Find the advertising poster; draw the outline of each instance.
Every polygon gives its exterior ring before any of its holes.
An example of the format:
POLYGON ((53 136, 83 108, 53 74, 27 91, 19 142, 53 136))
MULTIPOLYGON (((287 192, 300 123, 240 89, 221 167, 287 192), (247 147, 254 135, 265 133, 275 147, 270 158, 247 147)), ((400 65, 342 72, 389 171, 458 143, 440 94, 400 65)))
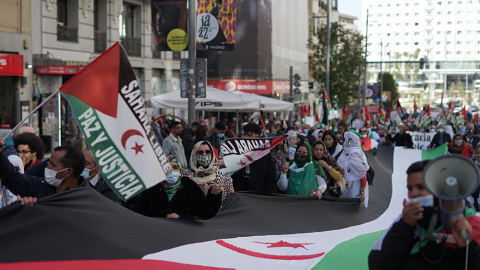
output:
POLYGON ((152 24, 152 51, 182 51, 186 49, 188 45, 187 26, 187 19, 186 0, 152 0, 151 4, 152 18, 151 20, 152 24))
POLYGON ((234 50, 236 27, 236 16, 237 0, 197 0, 197 28, 196 35, 197 49, 202 50, 229 51, 234 50))

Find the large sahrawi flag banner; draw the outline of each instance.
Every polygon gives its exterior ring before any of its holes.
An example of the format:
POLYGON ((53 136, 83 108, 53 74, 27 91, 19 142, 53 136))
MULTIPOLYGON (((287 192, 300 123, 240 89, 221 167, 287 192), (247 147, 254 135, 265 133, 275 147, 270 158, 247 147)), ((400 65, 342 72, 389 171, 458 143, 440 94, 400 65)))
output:
POLYGON ((121 199, 126 200, 165 179, 165 175, 171 170, 170 165, 149 123, 143 100, 136 77, 125 53, 120 44, 116 43, 78 74, 60 88, 62 95, 68 100, 80 127, 99 167, 103 177, 121 199))
POLYGON ((371 186, 369 208, 364 208, 358 199, 332 198, 325 197, 319 200, 311 196, 293 196, 274 194, 266 195, 242 192, 229 195, 221 211, 213 219, 188 221, 179 219, 149 218, 130 211, 89 188, 79 188, 42 198, 34 206, 26 207, 17 202, 0 210, 0 238, 7 245, 0 245, 0 269, 189 269, 275 269, 368 269, 368 256, 375 242, 401 213, 403 199, 407 198, 406 171, 409 165, 416 161, 431 159, 446 153, 446 146, 427 151, 379 146, 377 155, 369 155, 369 162, 376 171, 375 185, 371 186), (76 224, 73 234, 71 224, 76 224))
POLYGON ((219 163, 219 169, 224 173, 230 175, 270 153, 271 149, 284 140, 288 136, 284 135, 283 136, 267 138, 235 138, 222 141, 219 155, 222 157, 219 163))

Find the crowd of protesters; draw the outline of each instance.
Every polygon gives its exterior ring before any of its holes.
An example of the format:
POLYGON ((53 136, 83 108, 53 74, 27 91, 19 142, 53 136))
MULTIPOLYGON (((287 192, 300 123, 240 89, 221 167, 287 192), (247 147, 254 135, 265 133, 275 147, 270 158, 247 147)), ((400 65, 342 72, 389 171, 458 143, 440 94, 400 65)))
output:
MULTIPOLYGON (((471 158, 480 166, 480 162, 476 160, 480 141, 478 121, 466 119, 455 124, 432 121, 422 128, 416 127, 413 121, 403 121, 396 124, 383 125, 357 119, 352 122, 336 119, 330 121, 330 126, 299 124, 289 127, 284 120, 276 119, 271 115, 256 115, 256 117, 244 117, 239 125, 235 117, 228 121, 217 121, 212 117, 202 118, 187 128, 185 122, 153 117, 152 125, 162 146, 163 152, 168 155, 174 169, 163 182, 143 192, 127 202, 121 202, 104 180, 90 150, 86 148, 81 151, 72 146, 62 146, 55 148, 49 158, 44 160, 44 147, 41 140, 27 124, 17 130, 13 139, 8 139, 0 156, 1 202, 2 207, 19 200, 26 205, 32 205, 39 198, 78 187, 90 187, 112 200, 145 215, 166 217, 211 218, 228 196, 236 191, 247 191, 296 195, 312 195, 320 199, 325 196, 349 198, 356 198, 368 206, 368 173, 370 166, 366 157, 371 151, 374 155, 379 145, 415 148, 409 131, 435 132, 428 149, 447 144, 449 153, 461 155, 471 158), (286 139, 272 148, 271 152, 231 175, 226 175, 218 169, 221 158, 220 145, 229 138, 247 138, 276 137, 285 135, 286 139), (198 209, 192 205, 202 205, 198 209)), ((473 199, 478 210, 478 191, 473 199)))

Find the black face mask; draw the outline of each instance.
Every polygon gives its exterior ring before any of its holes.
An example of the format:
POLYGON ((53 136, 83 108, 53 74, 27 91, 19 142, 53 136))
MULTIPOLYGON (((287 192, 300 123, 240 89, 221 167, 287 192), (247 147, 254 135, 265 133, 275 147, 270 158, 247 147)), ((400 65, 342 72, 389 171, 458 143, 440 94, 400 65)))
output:
POLYGON ((298 161, 303 162, 307 161, 308 159, 308 155, 298 154, 296 154, 295 157, 298 161))

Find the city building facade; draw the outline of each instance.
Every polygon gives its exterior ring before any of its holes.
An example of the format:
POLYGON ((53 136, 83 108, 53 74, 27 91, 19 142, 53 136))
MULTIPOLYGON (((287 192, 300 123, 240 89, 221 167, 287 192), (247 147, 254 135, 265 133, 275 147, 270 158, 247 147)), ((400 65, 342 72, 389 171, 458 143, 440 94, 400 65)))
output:
POLYGON ((462 98, 468 103, 476 103, 478 98, 475 89, 475 84, 480 78, 480 0, 363 0, 363 20, 366 24, 368 10, 368 21, 363 30, 365 35, 368 31, 368 54, 367 61, 376 63, 369 63, 367 79, 369 83, 376 83, 378 74, 383 71, 392 73, 396 78, 400 95, 402 101, 413 103, 413 99, 421 100, 425 103, 434 103, 444 91, 444 96, 462 98), (386 63, 390 61, 408 61, 417 62, 408 64, 400 63, 386 63), (419 62, 422 57, 426 61, 422 70, 419 62))

